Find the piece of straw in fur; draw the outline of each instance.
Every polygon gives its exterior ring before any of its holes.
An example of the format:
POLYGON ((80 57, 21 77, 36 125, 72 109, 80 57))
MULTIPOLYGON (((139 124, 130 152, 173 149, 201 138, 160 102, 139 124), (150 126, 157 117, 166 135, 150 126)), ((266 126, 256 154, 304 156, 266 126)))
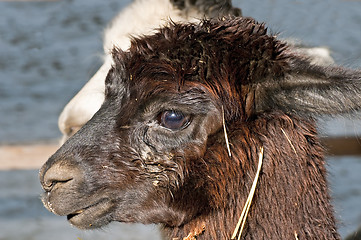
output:
POLYGON ((229 157, 231 157, 231 153, 230 146, 228 138, 227 130, 226 129, 225 118, 224 109, 222 105, 222 117, 223 127, 225 138, 227 148, 229 157))
POLYGON ((263 162, 263 147, 261 147, 260 150, 259 157, 258 168, 249 194, 245 205, 243 209, 240 217, 231 239, 234 240, 237 236, 238 234, 238 240, 240 240, 244 227, 248 214, 252 201, 256 188, 258 182, 259 176, 263 162))
POLYGON ((295 238, 297 240, 299 240, 297 232, 296 231, 294 232, 295 238))
POLYGON ((283 129, 282 127, 281 129, 282 133, 284 134, 287 140, 291 146, 296 155, 298 155, 295 148, 290 139, 286 133, 283 129))

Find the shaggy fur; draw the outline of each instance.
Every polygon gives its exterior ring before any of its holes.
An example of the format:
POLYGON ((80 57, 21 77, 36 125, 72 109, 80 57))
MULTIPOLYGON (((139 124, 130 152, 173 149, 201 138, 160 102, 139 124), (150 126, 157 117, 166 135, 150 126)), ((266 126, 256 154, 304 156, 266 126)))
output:
POLYGON ((150 223, 161 223, 165 239, 230 239, 246 200, 257 168, 259 148, 264 146, 264 163, 242 239, 340 239, 336 227, 327 187, 323 150, 319 143, 313 120, 314 116, 320 113, 338 113, 351 112, 360 108, 360 72, 338 68, 314 66, 306 59, 296 54, 282 42, 268 34, 265 27, 251 19, 237 18, 214 21, 205 21, 199 24, 171 24, 153 35, 134 39, 128 52, 117 49, 113 50, 114 64, 106 79, 105 102, 93 118, 61 147, 40 170, 40 180, 46 192, 42 198, 45 206, 54 213, 66 216, 73 225, 84 229, 100 227, 112 221, 150 223), (175 128, 164 120, 164 113, 181 113, 185 123, 175 128), (222 123, 223 110, 230 144, 231 156, 227 152, 222 123), (339 98, 349 100, 340 105, 339 98))

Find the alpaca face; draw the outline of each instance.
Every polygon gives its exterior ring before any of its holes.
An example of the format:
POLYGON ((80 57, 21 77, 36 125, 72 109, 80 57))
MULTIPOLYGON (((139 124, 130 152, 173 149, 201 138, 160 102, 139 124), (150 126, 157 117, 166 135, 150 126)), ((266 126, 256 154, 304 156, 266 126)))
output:
POLYGON ((103 105, 88 124, 64 144, 60 150, 52 156, 42 170, 42 183, 46 192, 43 197, 43 202, 48 209, 58 215, 65 215, 72 224, 80 228, 92 228, 99 227, 112 221, 151 223, 161 223, 176 227, 197 214, 197 209, 187 210, 173 209, 172 204, 179 191, 186 182, 195 182, 189 172, 195 171, 194 166, 201 159, 206 150, 208 137, 221 129, 221 112, 212 96, 196 85, 184 86, 179 92, 177 83, 164 74, 150 78, 125 78, 123 73, 121 79, 126 88, 120 91, 116 82, 120 73, 114 68, 108 76, 107 98, 103 105))
MULTIPOLYGON (((42 199, 46 208, 59 215, 66 215, 71 223, 80 228, 99 227, 111 221, 151 223, 161 223, 169 227, 179 226, 199 216, 203 216, 215 209, 226 208, 228 199, 233 198, 225 186, 231 181, 242 182, 241 173, 234 171, 232 162, 225 166, 221 158, 227 158, 226 150, 210 162, 207 156, 216 154, 215 149, 226 149, 222 125, 224 121, 229 128, 240 126, 247 128, 258 118, 272 118, 274 112, 307 120, 320 113, 332 114, 351 112, 360 108, 360 72, 338 68, 314 66, 307 60, 296 55, 283 43, 268 34, 264 26, 251 19, 237 18, 218 21, 206 21, 198 25, 190 24, 172 24, 153 35, 134 40, 128 53, 115 49, 113 53, 114 64, 105 81, 105 101, 94 117, 61 147, 40 170, 40 179, 45 191, 42 199), (211 166, 216 173, 218 168, 226 168, 217 180, 209 184, 210 177, 208 170, 211 166)), ((247 138, 251 142, 259 137, 251 131, 237 139, 247 138)), ((246 157, 238 160, 247 165, 251 160, 246 157)), ((272 132, 267 134, 272 138, 272 132)))

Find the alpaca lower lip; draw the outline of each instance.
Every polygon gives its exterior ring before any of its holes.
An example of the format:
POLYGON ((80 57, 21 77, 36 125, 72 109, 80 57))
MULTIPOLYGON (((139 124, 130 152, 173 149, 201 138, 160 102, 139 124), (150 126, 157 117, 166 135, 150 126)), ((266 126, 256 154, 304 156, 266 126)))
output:
POLYGON ((99 223, 99 220, 106 215, 111 207, 111 202, 107 199, 102 199, 97 202, 96 203, 67 215, 67 220, 73 225, 79 228, 83 229, 87 229, 91 228, 98 227, 99 223))

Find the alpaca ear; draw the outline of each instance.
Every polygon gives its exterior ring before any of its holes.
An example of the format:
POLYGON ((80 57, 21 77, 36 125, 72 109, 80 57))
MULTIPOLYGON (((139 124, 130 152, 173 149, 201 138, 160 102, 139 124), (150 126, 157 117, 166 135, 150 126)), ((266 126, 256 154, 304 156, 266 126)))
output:
POLYGON ((296 61, 292 66, 292 70, 280 79, 270 79, 257 84, 254 89, 253 97, 255 113, 273 110, 280 110, 287 113, 292 113, 309 117, 321 115, 331 115, 355 112, 361 108, 361 71, 352 70, 333 66, 328 67, 312 65, 305 61, 296 61))

